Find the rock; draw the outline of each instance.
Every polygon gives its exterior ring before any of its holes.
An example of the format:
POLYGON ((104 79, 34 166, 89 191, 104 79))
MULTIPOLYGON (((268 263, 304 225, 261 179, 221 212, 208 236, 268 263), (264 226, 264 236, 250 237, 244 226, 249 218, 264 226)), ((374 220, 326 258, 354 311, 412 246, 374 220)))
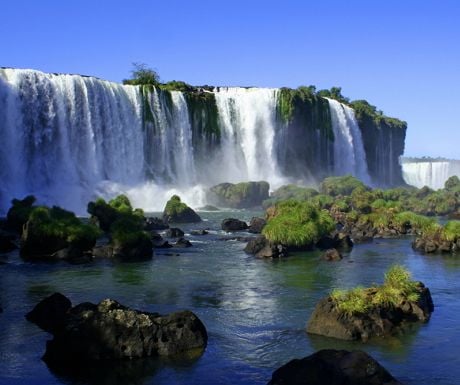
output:
POLYGON ((200 211, 220 211, 220 209, 212 205, 206 205, 198 209, 200 211))
POLYGON ((210 233, 207 230, 203 229, 201 230, 193 230, 189 233, 192 235, 200 236, 202 235, 206 235, 210 233))
POLYGON ((8 210, 7 215, 6 228, 20 235, 22 233, 23 227, 29 218, 29 216, 35 206, 34 205, 36 198, 30 195, 21 200, 17 199, 12 199, 12 207, 8 210))
POLYGON ((251 239, 245 247, 244 251, 249 254, 253 254, 259 258, 282 258, 288 256, 288 252, 287 247, 280 244, 274 244, 269 241, 263 236, 259 236, 259 237, 251 239))
POLYGON ((335 243, 335 248, 347 251, 352 249, 354 244, 352 240, 349 235, 342 232, 338 232, 334 237, 335 243))
MULTIPOLYGON (((47 363, 61 363, 92 362, 102 360, 128 359, 155 356, 174 356, 195 349, 204 349, 207 343, 207 333, 205 327, 195 314, 189 311, 182 311, 163 316, 156 313, 142 312, 128 308, 111 299, 106 299, 97 304, 83 303, 64 311, 64 307, 58 307, 58 324, 51 326, 45 323, 47 330, 52 332, 54 338, 47 343, 44 359, 47 363)), ((44 320, 54 319, 53 307, 40 305, 43 310, 40 314, 44 320)), ((59 300, 65 302, 67 308, 70 303, 60 296, 59 300)))
POLYGON ((260 234, 267 223, 265 219, 257 217, 253 217, 250 222, 248 231, 251 233, 260 234))
POLYGON ((269 184, 263 180, 259 182, 245 182, 236 184, 228 183, 224 183, 211 187, 208 193, 208 201, 220 207, 239 208, 249 208, 259 206, 261 206, 263 201, 269 198, 269 184))
POLYGON ((227 218, 222 221, 221 226, 222 230, 226 231, 227 232, 238 231, 247 230, 248 226, 246 222, 240 220, 235 218, 227 218))
POLYGON ((337 249, 333 248, 325 251, 322 256, 323 259, 329 261, 337 261, 342 259, 343 258, 342 256, 337 249))
POLYGON ((83 256, 83 252, 80 248, 70 246, 59 250, 52 254, 52 258, 66 260, 77 259, 82 257, 83 256))
POLYGON ((333 237, 329 236, 324 236, 319 239, 320 240, 316 243, 316 247, 322 250, 328 250, 334 248, 335 248, 336 242, 333 237))
POLYGON ((145 218, 144 230, 147 231, 164 230, 169 228, 169 225, 162 220, 161 218, 155 217, 147 217, 149 218, 145 218))
POLYGON ((17 238, 14 234, 6 232, 2 230, 0 230, 0 253, 7 253, 18 248, 16 244, 15 243, 16 238, 17 238))
POLYGON ((113 253, 114 257, 119 258, 124 261, 134 261, 147 260, 153 258, 153 244, 149 237, 145 236, 142 232, 138 237, 121 242, 117 240, 113 240, 113 253))
POLYGON ((163 238, 160 234, 154 233, 152 233, 151 236, 153 247, 158 248, 169 248, 173 247, 168 241, 163 239, 163 238))
MULTIPOLYGON (((415 302, 403 301, 399 306, 380 305, 370 309, 364 313, 352 314, 341 312, 334 301, 330 296, 322 299, 316 306, 313 313, 308 322, 306 329, 308 333, 321 335, 346 340, 359 340, 366 341, 371 338, 376 337, 385 337, 396 334, 404 330, 407 325, 414 322, 427 322, 429 319, 434 308, 429 289, 425 287, 422 283, 419 283, 418 289, 420 296, 419 300, 415 302)), ((376 295, 377 289, 369 289, 369 295, 376 295)))
POLYGON ((64 327, 65 320, 65 316, 72 306, 71 301, 63 295, 59 293, 55 293, 50 296, 45 298, 36 305, 33 310, 26 314, 26 319, 35 324, 45 331, 53 333, 56 332, 64 327))
POLYGON ((180 229, 178 228, 170 228, 166 231, 165 235, 166 237, 171 238, 177 238, 182 237, 184 236, 184 232, 180 229))
POLYGON ((163 214, 163 221, 167 223, 191 223, 200 222, 201 220, 200 216, 192 209, 182 202, 179 196, 175 195, 167 202, 163 214))
POLYGON ((295 359, 282 366, 273 373, 272 378, 268 385, 402 385, 384 368, 379 363, 366 353, 362 351, 355 351, 351 352, 343 350, 324 349, 302 359, 295 359))
POLYGON ((179 238, 173 245, 173 247, 177 247, 184 248, 191 247, 192 245, 192 243, 188 240, 184 238, 179 238))
POLYGON ((92 255, 97 258, 112 258, 114 254, 113 247, 110 245, 100 245, 102 246, 97 246, 92 249, 92 255))

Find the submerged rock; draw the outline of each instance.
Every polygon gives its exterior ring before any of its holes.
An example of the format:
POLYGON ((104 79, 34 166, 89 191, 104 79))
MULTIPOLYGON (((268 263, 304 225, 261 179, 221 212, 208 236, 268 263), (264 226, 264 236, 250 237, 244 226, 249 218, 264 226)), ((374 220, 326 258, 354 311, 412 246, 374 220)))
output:
POLYGON ((184 236, 184 232, 180 229, 178 228, 170 228, 166 231, 165 235, 166 237, 171 238, 177 238, 182 237, 184 236))
MULTIPOLYGON (((429 319, 434 308, 430 292, 422 283, 418 283, 417 289, 419 296, 417 301, 403 300, 398 305, 384 304, 376 305, 368 309, 364 312, 351 314, 340 310, 335 300, 330 296, 323 298, 316 306, 306 328, 308 333, 321 335, 346 340, 359 340, 366 341, 371 338, 376 337, 385 337, 396 334, 404 330, 407 325, 414 322, 427 322, 429 319)), ((366 294, 370 299, 379 293, 377 288, 366 289, 366 294)))
POLYGON ((192 243, 188 240, 184 238, 179 238, 173 245, 173 247, 177 247, 184 248, 192 247, 192 243))
POLYGON ((135 310, 126 307, 111 299, 102 300, 99 304, 83 303, 70 308, 68 299, 59 294, 54 294, 38 304, 28 316, 29 320, 53 334, 54 338, 48 341, 44 358, 46 362, 56 363, 63 362, 81 362, 155 356, 171 356, 195 349, 204 349, 207 343, 207 333, 205 327, 195 314, 189 311, 184 311, 163 315, 135 310))
POLYGON ((223 230, 227 232, 240 231, 247 230, 248 226, 246 222, 240 220, 235 218, 227 218, 222 221, 221 226, 222 230, 223 230))
POLYGON ((355 351, 351 352, 344 350, 324 349, 302 359, 295 359, 282 366, 273 373, 272 378, 268 385, 402 385, 383 367, 374 359, 366 353, 362 351, 355 351))
POLYGON ((325 251, 322 256, 323 259, 329 261, 337 261, 342 259, 343 258, 339 251, 337 249, 333 248, 325 251))
POLYGON ((197 236, 205 235, 209 234, 209 231, 205 229, 200 229, 202 230, 193 230, 189 233, 192 235, 199 235, 197 236))

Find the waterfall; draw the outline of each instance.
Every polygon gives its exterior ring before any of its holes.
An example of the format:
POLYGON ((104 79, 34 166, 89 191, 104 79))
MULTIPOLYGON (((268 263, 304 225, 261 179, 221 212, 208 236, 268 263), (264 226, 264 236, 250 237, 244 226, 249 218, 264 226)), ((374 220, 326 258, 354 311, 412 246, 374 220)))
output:
POLYGON ((13 199, 34 193, 40 204, 59 205, 81 214, 85 214, 87 202, 99 196, 109 198, 119 193, 127 193, 134 205, 149 211, 160 211, 171 194, 178 194, 193 207, 205 204, 205 188, 217 183, 265 180, 274 188, 294 180, 301 183, 318 182, 320 178, 332 174, 340 175, 351 173, 368 183, 369 178, 361 133, 352 109, 334 100, 318 98, 314 105, 296 101, 295 119, 288 123, 279 117, 280 89, 266 88, 217 88, 182 92, 164 90, 160 87, 123 85, 85 76, 48 74, 32 70, 0 69, 0 135, 2 142, 0 153, 0 213, 4 214, 13 199), (335 141, 327 128, 330 115, 335 141))
POLYGON ((280 174, 275 155, 275 135, 277 123, 276 118, 277 89, 249 88, 219 88, 214 91, 222 130, 222 146, 221 153, 222 161, 221 165, 224 169, 226 181, 235 182, 243 180, 267 180, 272 186, 279 185, 282 178, 280 174))
POLYGON ((0 69, 0 133, 4 141, 0 159, 0 176, 2 181, 1 208, 8 207, 11 197, 21 197, 27 194, 35 194, 45 203, 62 205, 75 210, 81 210, 100 181, 107 180, 128 185, 139 183, 143 176, 143 136, 139 93, 135 87, 120 85, 92 78, 73 75, 53 75, 30 70, 0 69))
POLYGON ((334 132, 334 173, 337 175, 351 174, 366 183, 370 182, 366 159, 361 133, 353 109, 333 99, 327 98, 330 108, 333 132, 334 132))
POLYGON ((420 188, 424 186, 427 186, 433 189, 439 189, 443 188, 446 180, 450 177, 456 175, 460 177, 460 161, 417 161, 419 162, 404 161, 403 159, 402 166, 404 180, 409 184, 420 188))

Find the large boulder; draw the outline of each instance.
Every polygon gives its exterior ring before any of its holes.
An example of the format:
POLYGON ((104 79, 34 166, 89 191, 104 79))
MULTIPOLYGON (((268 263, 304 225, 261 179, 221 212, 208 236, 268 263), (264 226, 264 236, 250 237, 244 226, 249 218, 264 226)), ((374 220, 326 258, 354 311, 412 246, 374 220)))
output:
POLYGON ((149 231, 164 230, 169 228, 169 225, 162 220, 161 218, 155 217, 147 217, 149 218, 145 218, 144 227, 144 231, 149 231))
POLYGON ((302 359, 295 359, 282 366, 273 373, 272 378, 268 385, 402 385, 383 367, 374 359, 366 353, 362 351, 355 351, 351 352, 343 350, 324 349, 302 359))
MULTIPOLYGON (((62 313, 58 312, 59 320, 53 327, 45 329, 52 332, 54 339, 48 341, 44 358, 46 362, 57 363, 139 358, 153 356, 172 356, 196 349, 204 349, 207 343, 207 333, 203 324, 196 315, 189 311, 182 311, 163 316, 156 313, 143 312, 126 307, 111 299, 105 299, 98 304, 86 303, 80 304, 67 310, 62 321, 62 313)), ((41 314, 51 320, 54 316, 53 307, 46 306, 43 308, 50 308, 50 313, 41 314)))
POLYGON ((163 221, 167 223, 191 223, 200 222, 201 220, 200 216, 191 208, 181 201, 180 197, 174 194, 167 203, 164 210, 163 215, 163 221))
POLYGON ((258 236, 258 237, 250 239, 244 249, 245 253, 252 254, 259 258, 282 258, 288 256, 288 248, 281 244, 276 244, 271 242, 264 236, 258 236))
POLYGON ((238 219, 234 218, 227 218, 222 221, 221 226, 222 230, 227 231, 225 232, 242 231, 249 229, 247 223, 238 219))
MULTIPOLYGON (((414 322, 427 322, 429 319, 434 308, 429 289, 425 287, 422 283, 418 283, 417 290, 419 294, 418 299, 414 300, 407 299, 400 301, 397 305, 383 302, 368 308, 361 312, 354 312, 341 310, 336 300, 331 296, 323 298, 316 306, 313 313, 308 322, 306 329, 308 333, 321 335, 346 340, 360 340, 365 341, 375 337, 387 337, 403 331, 406 326, 414 322)), ((377 296, 381 295, 378 288, 371 288, 369 289, 363 289, 363 295, 369 299, 369 303, 376 303, 377 296)), ((358 296, 354 296, 359 300, 358 296)))
POLYGON ((261 206, 263 201, 269 198, 269 186, 268 182, 262 181, 257 182, 244 182, 236 184, 228 183, 224 183, 211 187, 208 193, 208 199, 211 203, 221 207, 238 208, 248 208, 261 206))
POLYGON ((24 225, 29 218, 29 216, 35 206, 34 205, 36 198, 30 195, 21 200, 19 199, 13 199, 11 208, 8 210, 7 215, 6 228, 19 234, 21 234, 24 225))
POLYGON ((30 312, 26 314, 26 319, 35 324, 45 331, 52 333, 62 329, 64 326, 66 314, 72 307, 71 301, 66 297, 60 293, 54 293, 37 304, 30 312))
POLYGON ((267 223, 267 222, 264 218, 254 217, 253 217, 250 222, 248 231, 251 233, 258 234, 260 234, 267 223))

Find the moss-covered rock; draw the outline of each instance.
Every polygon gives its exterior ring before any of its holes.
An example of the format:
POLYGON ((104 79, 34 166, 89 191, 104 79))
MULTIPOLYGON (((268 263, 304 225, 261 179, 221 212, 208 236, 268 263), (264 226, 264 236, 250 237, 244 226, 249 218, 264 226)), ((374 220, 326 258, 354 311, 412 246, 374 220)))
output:
POLYGON ((73 213, 55 206, 51 208, 41 206, 33 209, 24 228, 21 240, 21 255, 25 257, 49 257, 61 249, 70 248, 76 251, 70 255, 77 256, 84 251, 90 250, 94 247, 96 240, 101 234, 100 230, 96 226, 84 224, 73 213))
POLYGON ((262 233, 270 242, 277 243, 293 248, 311 248, 322 237, 332 232, 335 228, 335 224, 331 216, 326 211, 319 209, 311 203, 290 200, 277 203, 272 214, 262 232, 262 233))
POLYGON ((385 281, 383 285, 377 287, 367 288, 358 287, 347 291, 339 290, 334 290, 331 295, 321 300, 316 307, 307 325, 307 332, 347 340, 360 340, 365 341, 375 337, 386 337, 401 332, 409 324, 413 322, 424 322, 428 321, 434 308, 429 289, 421 283, 412 280, 409 272, 401 266, 393 266, 385 275, 385 281))
POLYGON ((272 206, 280 201, 291 199, 300 201, 307 200, 319 194, 317 190, 307 187, 303 187, 292 184, 282 186, 270 194, 269 198, 263 201, 262 206, 265 208, 272 206))
POLYGON ((7 217, 6 228, 19 234, 22 234, 23 227, 29 218, 30 214, 33 210, 36 199, 33 195, 30 195, 21 200, 17 199, 13 199, 11 208, 7 211, 7 217))
POLYGON ((180 197, 174 194, 167 203, 163 212, 163 220, 167 223, 195 223, 201 221, 201 217, 191 208, 181 201, 180 197))
POLYGON ((268 199, 269 195, 269 184, 263 180, 258 182, 244 182, 236 184, 228 183, 224 183, 211 187, 208 193, 208 200, 214 204, 221 207, 238 208, 248 208, 260 206, 264 200, 268 199))
POLYGON ((128 198, 124 195, 119 195, 107 203, 104 199, 100 198, 95 201, 88 204, 88 211, 92 216, 93 222, 97 223, 102 230, 110 235, 110 246, 112 251, 112 255, 126 261, 148 259, 152 257, 153 253, 153 245, 149 235, 144 230, 148 223, 145 218, 142 210, 133 208, 128 198))
POLYGON ((356 178, 350 175, 345 175, 347 176, 329 177, 324 179, 320 185, 320 192, 329 195, 333 196, 344 195, 350 195, 354 189, 358 188, 367 189, 363 182, 356 178))

